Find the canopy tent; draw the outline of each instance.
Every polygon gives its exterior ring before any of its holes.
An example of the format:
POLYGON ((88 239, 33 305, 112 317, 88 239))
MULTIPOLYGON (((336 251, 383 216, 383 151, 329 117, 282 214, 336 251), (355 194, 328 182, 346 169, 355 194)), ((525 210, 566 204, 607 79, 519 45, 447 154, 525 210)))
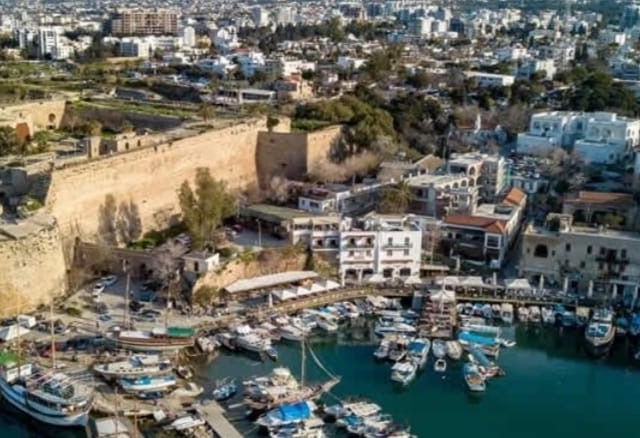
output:
POLYGON ((272 292, 273 296, 280 301, 284 301, 296 297, 295 293, 293 292, 289 289, 283 289, 285 290, 280 290, 272 292))
POLYGON ((422 284, 422 280, 418 277, 414 276, 410 276, 404 280, 404 284, 407 285, 418 285, 422 284))
POLYGON ((308 295, 313 293, 310 290, 300 286, 298 286, 293 288, 292 289, 293 291, 297 297, 300 297, 308 295))
POLYGON ((506 289, 526 291, 531 291, 533 288, 527 279, 521 278, 517 279, 505 279, 504 284, 506 289))
POLYGON ((0 328, 0 340, 4 342, 10 341, 26 334, 31 331, 16 324, 12 325, 0 328))
POLYGON ((325 280, 324 281, 324 286, 327 291, 330 290, 334 290, 340 288, 340 284, 332 280, 327 279, 325 280))
POLYGON ((437 278, 435 284, 440 285, 455 287, 460 286, 460 278, 456 276, 444 276, 446 277, 441 277, 437 278))
POLYGON ((482 277, 478 276, 467 276, 461 278, 459 284, 463 287, 470 287, 481 288, 489 286, 483 281, 482 277))
POLYGON ((319 283, 315 283, 315 282, 309 287, 309 291, 312 293, 317 293, 326 291, 326 288, 322 285, 319 283))
POLYGON ((366 283, 367 282, 372 283, 381 283, 385 281, 385 279, 382 274, 376 273, 375 273, 365 278, 366 283))

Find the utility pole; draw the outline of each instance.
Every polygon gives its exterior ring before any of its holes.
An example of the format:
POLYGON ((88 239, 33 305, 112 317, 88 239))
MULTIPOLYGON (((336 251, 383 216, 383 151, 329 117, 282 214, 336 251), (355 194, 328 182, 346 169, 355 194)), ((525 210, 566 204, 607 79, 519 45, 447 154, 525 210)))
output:
POLYGON ((129 324, 129 305, 130 283, 130 276, 128 267, 128 263, 126 259, 122 259, 122 269, 126 276, 125 297, 125 304, 123 316, 123 327, 128 330, 129 324))
POLYGON ((50 323, 51 345, 51 352, 52 368, 55 369, 56 367, 56 356, 55 335, 53 315, 54 299, 52 298, 50 302, 50 323))

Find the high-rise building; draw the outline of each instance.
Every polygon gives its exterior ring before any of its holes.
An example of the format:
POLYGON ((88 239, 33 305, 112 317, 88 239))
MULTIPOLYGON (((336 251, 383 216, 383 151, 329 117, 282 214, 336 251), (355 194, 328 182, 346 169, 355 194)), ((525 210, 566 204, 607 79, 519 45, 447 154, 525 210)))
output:
POLYGON ((67 59, 72 55, 72 51, 70 47, 64 43, 62 35, 62 29, 57 27, 42 27, 38 29, 37 40, 38 57, 43 58, 49 57, 52 59, 67 59))
POLYGON ((253 23, 257 27, 263 27, 268 25, 270 21, 269 12, 264 8, 260 6, 256 6, 251 10, 253 23))
POLYGON ((178 35, 178 15, 175 11, 163 9, 157 10, 123 10, 114 15, 111 21, 111 31, 114 36, 139 35, 178 35))
POLYGON ((277 25, 285 25, 294 23, 294 12, 292 8, 287 6, 282 6, 277 8, 275 12, 275 21, 277 25))
POLYGON ((197 46, 196 45, 196 36, 195 29, 191 26, 187 26, 185 27, 184 27, 182 32, 183 36, 183 42, 185 47, 189 47, 189 48, 197 46))

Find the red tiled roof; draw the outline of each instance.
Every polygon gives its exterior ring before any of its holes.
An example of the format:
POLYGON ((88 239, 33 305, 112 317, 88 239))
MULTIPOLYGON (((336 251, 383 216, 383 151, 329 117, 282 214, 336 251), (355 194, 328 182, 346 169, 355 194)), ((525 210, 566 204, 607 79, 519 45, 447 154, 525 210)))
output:
POLYGON ((624 193, 604 192, 583 191, 579 191, 577 196, 565 200, 565 202, 590 203, 594 203, 601 204, 622 202, 625 203, 629 203, 633 201, 632 195, 624 193))
POLYGON ((521 189, 514 187, 507 193, 504 199, 504 202, 515 206, 519 206, 525 197, 526 195, 521 189))
POLYGON ((488 232, 503 234, 506 230, 506 222, 503 220, 479 216, 461 215, 448 215, 443 219, 446 224, 481 228, 488 232))

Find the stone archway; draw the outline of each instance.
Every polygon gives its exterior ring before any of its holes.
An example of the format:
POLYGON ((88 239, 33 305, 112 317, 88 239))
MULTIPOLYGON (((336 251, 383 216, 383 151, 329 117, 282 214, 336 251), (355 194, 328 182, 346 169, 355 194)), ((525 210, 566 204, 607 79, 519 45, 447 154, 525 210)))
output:
POLYGON ((29 126, 26 122, 21 122, 17 124, 16 123, 15 131, 16 135, 21 142, 27 142, 31 139, 31 134, 29 126))
POLYGON ((56 122, 57 118, 55 114, 54 113, 50 113, 48 117, 48 129, 55 129, 56 122))

